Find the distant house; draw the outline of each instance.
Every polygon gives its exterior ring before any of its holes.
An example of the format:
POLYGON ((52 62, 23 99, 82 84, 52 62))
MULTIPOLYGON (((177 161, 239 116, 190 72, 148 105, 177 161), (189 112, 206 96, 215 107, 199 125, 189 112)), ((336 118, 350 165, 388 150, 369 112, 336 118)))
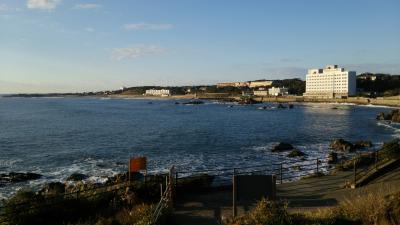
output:
POLYGON ((249 97, 253 96, 253 92, 249 91, 242 91, 242 96, 245 97, 249 97))
POLYGON ((265 87, 270 86, 272 85, 272 81, 264 80, 262 81, 253 81, 249 82, 249 86, 250 88, 265 87))
POLYGON ((273 87, 268 89, 268 94, 272 96, 284 96, 288 95, 288 88, 282 87, 283 88, 277 87, 273 87))
POLYGON ((232 87, 236 86, 235 85, 235 82, 225 82, 223 83, 217 83, 217 88, 232 87))
POLYGON ((268 96, 269 94, 268 90, 254 90, 253 93, 254 96, 268 96))
POLYGON ((366 80, 368 80, 375 81, 377 78, 378 77, 374 74, 370 73, 364 73, 356 77, 359 79, 366 80))
POLYGON ((154 96, 160 96, 162 97, 169 96, 171 95, 170 90, 166 89, 148 89, 150 90, 146 90, 145 95, 154 96))
POLYGON ((236 82, 234 83, 235 87, 248 87, 249 86, 249 82, 236 82))
POLYGON ((247 87, 249 86, 249 82, 225 82, 223 83, 217 83, 217 88, 232 87, 247 87))

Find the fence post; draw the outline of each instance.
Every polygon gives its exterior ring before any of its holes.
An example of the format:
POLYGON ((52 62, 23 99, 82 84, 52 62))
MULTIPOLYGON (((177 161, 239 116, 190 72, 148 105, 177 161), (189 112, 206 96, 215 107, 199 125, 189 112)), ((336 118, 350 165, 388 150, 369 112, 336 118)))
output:
POLYGON ((280 163, 280 184, 282 184, 283 178, 283 165, 284 164, 280 163))
POLYGON ((165 186, 167 190, 168 187, 168 174, 165 178, 165 186))
POLYGON ((160 196, 161 201, 163 197, 163 185, 164 184, 160 183, 160 193, 161 191, 160 196))
POLYGON ((357 171, 356 164, 356 158, 354 158, 353 163, 353 174, 354 178, 353 176, 354 182, 353 180, 354 184, 354 188, 356 188, 356 175, 357 171))
POLYGON ((175 175, 175 188, 177 188, 178 182, 178 172, 176 172, 175 175))
POLYGON ((233 199, 233 218, 235 218, 237 214, 237 201, 236 203, 237 199, 236 200, 237 196, 237 190, 236 183, 237 185, 236 176, 236 170, 234 167, 233 172, 232 186, 233 188, 233 197, 232 195, 233 199))
POLYGON ((316 173, 317 175, 319 172, 319 160, 317 157, 316 166, 317 164, 316 170, 317 168, 316 173))

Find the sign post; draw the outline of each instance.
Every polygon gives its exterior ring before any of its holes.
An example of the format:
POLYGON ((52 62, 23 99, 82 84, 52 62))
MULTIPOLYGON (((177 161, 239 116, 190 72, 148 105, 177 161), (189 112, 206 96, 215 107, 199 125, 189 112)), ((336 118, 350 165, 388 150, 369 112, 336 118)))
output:
POLYGON ((236 173, 236 169, 233 169, 233 184, 232 182, 233 190, 233 218, 235 218, 237 214, 237 188, 236 173))
POLYGON ((129 184, 131 181, 131 177, 132 173, 136 173, 144 170, 145 172, 145 177, 147 173, 147 158, 145 157, 137 157, 135 158, 130 158, 128 166, 129 170, 128 168, 129 184))

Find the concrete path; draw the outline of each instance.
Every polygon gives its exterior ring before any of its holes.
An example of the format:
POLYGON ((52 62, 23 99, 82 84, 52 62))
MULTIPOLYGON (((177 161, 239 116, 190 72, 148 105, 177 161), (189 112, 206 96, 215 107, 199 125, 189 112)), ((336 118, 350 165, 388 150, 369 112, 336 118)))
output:
MULTIPOLYGON (((400 168, 399 168, 375 180, 366 186, 361 188, 353 189, 345 188, 346 181, 351 181, 353 176, 352 172, 341 172, 335 175, 329 175, 321 177, 305 179, 290 183, 277 184, 277 194, 278 198, 288 201, 290 211, 301 211, 310 210, 322 207, 328 207, 336 205, 339 202, 358 194, 371 191, 385 195, 400 191, 400 168)), ((232 192, 229 190, 224 190, 207 193, 180 196, 177 192, 178 198, 171 223, 176 225, 219 224, 220 218, 228 218, 232 216, 232 192)), ((239 204, 238 211, 239 215, 247 211, 255 205, 255 201, 254 203, 239 204)))

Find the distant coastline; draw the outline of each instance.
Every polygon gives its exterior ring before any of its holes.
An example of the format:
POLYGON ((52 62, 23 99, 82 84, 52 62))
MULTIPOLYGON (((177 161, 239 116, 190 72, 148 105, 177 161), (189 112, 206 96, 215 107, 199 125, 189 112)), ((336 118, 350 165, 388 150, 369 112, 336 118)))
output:
MULTIPOLYGON (((129 94, 99 94, 95 93, 91 94, 85 93, 50 93, 48 94, 15 94, 1 95, 1 97, 6 98, 16 97, 25 98, 36 98, 45 97, 49 98, 64 97, 94 97, 116 99, 138 99, 161 100, 166 100, 170 99, 175 100, 181 100, 185 99, 187 100, 194 99, 213 100, 235 102, 240 101, 241 97, 240 95, 227 95, 223 96, 211 93, 195 95, 196 94, 174 95, 164 97, 158 96, 135 95, 129 94)), ((400 107, 400 96, 370 98, 362 97, 352 97, 341 99, 330 99, 308 98, 301 96, 290 96, 268 97, 262 97, 254 96, 253 99, 260 102, 292 103, 296 102, 301 103, 301 102, 308 103, 340 103, 344 104, 367 105, 379 106, 400 107)))

